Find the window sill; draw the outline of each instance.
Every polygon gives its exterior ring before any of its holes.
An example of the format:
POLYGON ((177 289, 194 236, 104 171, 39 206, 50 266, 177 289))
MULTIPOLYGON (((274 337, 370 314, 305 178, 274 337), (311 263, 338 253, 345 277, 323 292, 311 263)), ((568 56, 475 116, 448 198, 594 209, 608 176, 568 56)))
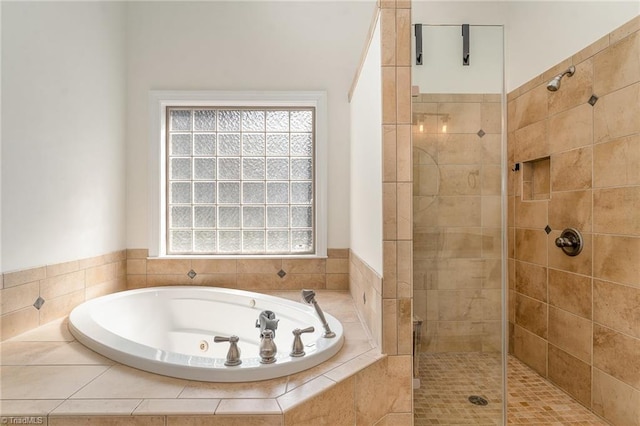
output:
POLYGON ((253 259, 257 260, 264 259, 328 259, 327 255, 310 254, 306 255, 246 255, 240 254, 238 255, 170 255, 150 256, 146 259, 182 259, 203 260, 201 259, 210 260, 236 260, 253 259))

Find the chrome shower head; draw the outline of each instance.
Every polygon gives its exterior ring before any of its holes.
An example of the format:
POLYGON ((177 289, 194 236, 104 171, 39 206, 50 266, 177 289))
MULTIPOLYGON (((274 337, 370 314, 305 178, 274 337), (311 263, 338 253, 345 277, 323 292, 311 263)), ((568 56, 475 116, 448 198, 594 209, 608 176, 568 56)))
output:
POLYGON ((575 72, 575 68, 574 66, 570 66, 567 70, 553 78, 552 80, 548 82, 547 86, 547 90, 554 92, 558 90, 560 88, 561 80, 564 76, 565 75, 569 76, 570 78, 575 72))
POLYGON ((312 304, 315 300, 315 295, 316 295, 315 291, 311 290, 302 290, 302 300, 308 304, 312 304))

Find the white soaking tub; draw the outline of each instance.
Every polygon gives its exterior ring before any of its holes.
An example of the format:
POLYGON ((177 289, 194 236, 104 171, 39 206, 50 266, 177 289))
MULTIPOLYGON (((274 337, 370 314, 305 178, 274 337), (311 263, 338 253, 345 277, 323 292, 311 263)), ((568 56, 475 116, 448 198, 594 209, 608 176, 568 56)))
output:
POLYGON ((99 353, 118 362, 143 370, 168 376, 193 380, 220 382, 242 382, 268 379, 289 375, 312 367, 332 357, 341 349, 343 342, 343 327, 337 319, 325 312, 325 317, 336 338, 323 338, 324 329, 312 306, 277 297, 245 291, 211 287, 169 286, 126 291, 112 294, 87 301, 74 309, 69 316, 69 329, 79 342, 99 353), (280 321, 274 339, 278 349, 275 364, 261 364, 259 354, 260 330, 254 324, 263 310, 273 311, 280 321), (214 336, 228 337, 238 335, 242 364, 230 367, 224 365, 229 343, 214 343, 214 336), (302 334, 305 356, 291 358, 294 328, 303 329, 313 325, 315 332, 302 334))

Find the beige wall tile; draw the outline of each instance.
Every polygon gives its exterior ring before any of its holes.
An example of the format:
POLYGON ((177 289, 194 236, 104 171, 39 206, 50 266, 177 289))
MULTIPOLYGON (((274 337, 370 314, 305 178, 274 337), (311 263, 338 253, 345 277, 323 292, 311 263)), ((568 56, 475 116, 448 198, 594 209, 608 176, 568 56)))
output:
POLYGON ((439 291, 437 299, 438 307, 438 319, 442 321, 460 321, 483 320, 482 290, 452 290, 450 291, 439 291))
POLYGON ((482 228, 482 257, 486 259, 488 258, 497 259, 502 258, 502 229, 499 227, 492 228, 482 228))
POLYGON ((515 263, 515 287, 516 291, 529 297, 534 298, 540 301, 547 302, 547 268, 539 265, 517 261, 515 263))
POLYGON ((383 290, 382 294, 383 298, 397 298, 397 241, 383 241, 383 267, 384 273, 383 286, 383 290))
POLYGON ((543 229, 548 223, 547 213, 549 201, 543 200, 522 201, 519 197, 515 197, 515 226, 519 228, 526 228, 543 229))
POLYGON ((275 284, 275 288, 286 290, 296 290, 305 288, 320 289, 326 288, 326 274, 288 274, 281 279, 278 277, 274 278, 275 284))
POLYGON ((594 142, 599 143, 640 132, 640 83, 636 83, 602 97, 598 100, 593 109, 594 117, 593 127, 594 131, 594 142))
POLYGON ((593 335, 593 365, 599 369, 633 387, 640 391, 640 339, 624 335, 611 329, 594 324, 593 335))
POLYGON ((191 268, 191 260, 187 259, 147 259, 147 274, 187 274, 191 268))
MULTIPOLYGON (((313 423, 330 425, 355 424, 356 415, 355 414, 355 378, 349 378, 337 384, 329 385, 323 393, 307 400, 289 409, 284 408, 284 426, 292 426, 296 425, 305 426, 313 423)), ((310 384, 306 384, 292 391, 302 390, 310 384)), ((327 379, 323 379, 329 382, 334 383, 327 379)), ((277 400, 281 402, 282 397, 277 400)))
POLYGON ((500 165, 502 157, 502 144, 501 135, 488 134, 483 137, 481 142, 482 148, 482 154, 481 159, 484 166, 491 164, 496 165, 500 165))
POLYGON ((605 95, 621 88, 640 81, 640 33, 636 32, 617 42, 613 42, 608 48, 595 55, 593 59, 594 69, 594 91, 599 95, 605 95))
POLYGON ((451 290, 478 289, 482 288, 482 280, 484 272, 484 261, 472 258, 444 258, 438 260, 435 271, 428 271, 431 273, 436 272, 437 278, 433 287, 442 290, 451 290))
POLYGON ((549 81, 557 75, 565 71, 572 63, 571 58, 569 57, 554 65, 542 73, 542 79, 545 81, 549 81))
POLYGON ((593 273, 594 277, 640 287, 640 262, 637 261, 640 257, 640 238, 635 237, 612 236, 595 234, 594 237, 594 252, 593 273))
POLYGON ((548 270, 548 287, 549 303, 564 310, 588 319, 592 318, 592 280, 590 276, 578 275, 552 269, 548 270))
POLYGON ((111 262, 112 257, 108 254, 104 254, 96 256, 82 259, 79 260, 79 269, 87 269, 103 265, 111 262))
POLYGON ((391 405, 388 396, 388 392, 380 392, 379 390, 388 386, 387 377, 387 359, 382 359, 368 367, 355 376, 355 383, 356 423, 353 424, 373 425, 388 413, 391 405))
POLYGON ((412 166, 413 162, 412 157, 411 134, 411 125, 407 124, 397 125, 397 181, 409 182, 412 181, 412 166))
POLYGON ((502 106, 500 102, 483 102, 481 105, 481 129, 486 133, 501 133, 502 121, 502 106))
POLYGON ((578 190, 591 188, 592 184, 592 147, 581 148, 561 153, 553 154, 551 158, 551 191, 557 191, 578 190))
POLYGON ((167 416, 166 426, 282 426, 282 415, 226 415, 204 416, 186 416, 167 416))
POLYGON ((77 271, 79 268, 79 262, 76 260, 67 262, 55 264, 46 266, 46 277, 50 278, 59 275, 66 274, 77 271))
POLYGON ((146 274, 146 259, 127 259, 126 264, 127 274, 146 274))
POLYGON ((502 198, 499 196, 481 196, 481 225, 484 227, 501 227, 501 220, 502 198))
POLYGON ((396 82, 397 98, 397 115, 396 117, 397 123, 408 124, 412 124, 411 109, 411 66, 406 66, 400 67, 400 66, 396 68, 397 78, 396 82))
POLYGON ((383 182, 394 182, 397 178, 397 125, 382 125, 383 139, 383 182))
POLYGON ((548 330, 548 341, 554 345, 588 364, 591 364, 592 332, 592 322, 589 320, 554 307, 549 307, 548 330))
POLYGON ((573 257, 567 255, 559 248, 555 244, 555 239, 560 236, 561 231, 555 230, 549 234, 547 241, 548 245, 548 267, 568 272, 578 273, 584 275, 591 275, 592 261, 592 234, 582 233, 583 243, 584 244, 582 252, 578 255, 573 257))
MULTIPOLYGON (((589 99, 593 92, 593 65, 591 60, 587 60, 573 63, 576 64, 576 70, 573 76, 569 78, 565 76, 562 81, 562 86, 560 90, 550 94, 548 98, 549 104, 549 114, 554 115, 558 113, 577 106, 584 103, 589 99)), ((562 72, 568 67, 565 67, 557 72, 562 72)), ((545 80, 550 80, 553 76, 545 80)))
POLYGON ((591 406, 591 369, 590 365, 554 346, 550 344, 548 351, 548 378, 588 408, 591 406))
POLYGON ((148 249, 127 249, 126 252, 126 257, 127 259, 140 258, 147 258, 148 256, 148 249))
POLYGON ((46 267, 38 267, 14 272, 4 273, 3 276, 3 284, 4 288, 11 287, 44 279, 46 275, 46 267))
POLYGON ((501 166, 495 165, 483 165, 481 171, 481 191, 482 195, 500 195, 501 189, 502 170, 501 166))
POLYGON ((442 227, 477 226, 481 226, 481 196, 450 196, 440 198, 438 204, 438 225, 442 227))
POLYGON ((412 239, 413 224, 412 211, 412 183, 398 183, 396 188, 397 194, 397 239, 408 240, 412 239))
POLYGON ((633 33, 640 30, 640 15, 627 22, 610 33, 610 42, 613 44, 633 33))
POLYGON ((270 274, 268 273, 276 274, 282 268, 283 264, 282 259, 237 259, 237 273, 251 273, 270 274))
POLYGON ((513 101, 515 110, 509 115, 509 119, 513 122, 513 131, 527 126, 528 125, 544 119, 548 113, 547 97, 549 93, 544 85, 539 84, 537 76, 533 83, 535 87, 528 91, 521 94, 518 98, 513 101))
POLYGON ((191 262, 191 267, 196 273, 201 274, 210 274, 225 273, 229 274, 237 272, 237 261, 234 259, 192 259, 191 262))
POLYGON ((439 190, 438 195, 442 196, 461 195, 481 195, 480 165, 442 165, 438 167, 439 171, 439 190))
POLYGON ((440 130, 445 123, 447 126, 447 133, 464 133, 473 134, 477 143, 479 138, 476 134, 482 127, 481 114, 481 103, 462 103, 448 102, 438 104, 438 127, 440 130))
POLYGON ((39 325, 39 311, 31 306, 1 316, 0 321, 1 332, 0 336, 2 340, 8 339, 32 329, 39 325))
POLYGON ((146 274, 144 275, 128 275, 127 278, 127 289, 130 289, 143 288, 147 286, 147 278, 146 274))
POLYGON ((637 338, 640 338, 640 313, 637 308, 640 306, 640 289, 616 284, 609 282, 598 280, 594 280, 593 286, 594 296, 594 321, 611 328, 637 338))
POLYGON ((326 290, 349 290, 349 274, 326 274, 326 290))
POLYGON ((532 368, 544 377, 547 375, 547 341, 517 325, 515 325, 513 334, 514 338, 514 355, 519 359, 532 368))
POLYGON ((583 232, 591 232, 592 228, 592 193, 589 189, 582 191, 560 192, 553 193, 549 202, 548 221, 549 226, 553 229, 575 228, 583 232))
POLYGON ((327 251, 327 256, 332 259, 335 258, 349 258, 349 249, 347 248, 328 248, 327 251))
POLYGON ((74 308, 85 301, 85 290, 84 289, 48 300, 47 299, 39 312, 39 319, 41 325, 51 321, 68 315, 71 311, 74 308))
MULTIPOLYGON (((85 270, 73 272, 68 274, 60 275, 40 281, 40 295, 46 300, 52 299, 75 291, 84 290, 85 286, 85 270)), ((99 282, 102 282, 115 279, 115 272, 110 277, 99 282)))
POLYGON ((547 304, 520 294, 516 292, 515 311, 515 318, 516 324, 543 338, 547 338, 547 333, 548 327, 547 322, 548 312, 548 306, 547 304))
POLYGON ((397 244, 397 298, 407 298, 411 297, 413 285, 412 280, 412 261, 413 257, 411 241, 398 241, 397 244))
POLYGON ((593 187, 606 187, 632 185, 640 185, 640 135, 636 134, 631 136, 621 138, 605 143, 594 145, 593 163, 593 187))
POLYGON ((590 58, 597 53, 609 47, 609 33, 593 43, 586 47, 572 56, 572 62, 575 64, 579 64, 584 61, 590 58))
POLYGON ((326 273, 349 273, 349 259, 345 258, 346 259, 326 259, 326 273))
POLYGON ((233 273, 220 273, 212 274, 202 273, 198 273, 198 275, 191 280, 191 285, 196 285, 211 286, 229 288, 237 288, 237 274, 233 273))
POLYGON ((396 68, 391 66, 382 66, 382 124, 392 124, 396 123, 396 95, 397 97, 396 88, 396 68))
POLYGON ((602 189, 594 190, 593 201, 593 226, 594 232, 602 233, 630 235, 640 236, 640 200, 640 184, 639 186, 618 188, 602 189))
POLYGON ((382 312, 382 352, 388 355, 394 355, 398 353, 398 343, 397 328, 398 320, 397 318, 398 314, 397 299, 383 299, 382 312))
POLYGON ((397 237, 397 204, 396 183, 383 183, 383 240, 395 240, 397 237))
POLYGON ((516 228, 515 233, 515 259, 546 266, 547 262, 547 235, 543 229, 537 230, 516 228))
POLYGON ((126 290, 126 282, 124 278, 117 279, 94 285, 85 289, 85 299, 88 300, 123 290, 126 290))
POLYGON ((515 131, 512 138, 509 139, 513 141, 514 149, 514 161, 519 162, 533 160, 549 156, 551 149, 549 139, 549 120, 543 119, 521 128, 515 131))
POLYGON ((593 144, 593 107, 586 103, 551 117, 549 123, 549 138, 551 146, 551 153, 557 153, 593 144))
POLYGON ((164 416, 51 416, 48 420, 48 426, 165 426, 164 416))
MULTIPOLYGON (((451 164, 459 165, 468 164, 479 164, 482 158, 483 148, 481 141, 476 134, 458 134, 446 133, 437 136, 437 163, 439 166, 451 164)), ((473 133, 477 132, 476 129, 473 133)))
POLYGON ((382 9, 379 16, 380 22, 380 32, 381 54, 381 64, 385 66, 391 66, 396 65, 396 11, 393 9, 382 9))
POLYGON ((396 9, 396 64, 400 66, 411 66, 411 36, 413 33, 413 28, 411 24, 411 9, 396 9))
POLYGON ((637 425, 640 418, 640 391, 636 390, 596 368, 593 368, 593 384, 592 407, 594 412, 616 425, 637 425))
MULTIPOLYGON (((345 272, 342 270, 328 271, 329 260, 323 259, 283 259, 281 262, 281 268, 287 273, 303 273, 322 274, 326 272, 345 272)), ((348 261, 340 260, 332 260, 331 262, 342 262, 346 266, 346 270, 348 270, 348 261)))
POLYGON ((410 412, 412 405, 412 358, 409 356, 392 356, 387 358, 387 367, 388 387, 387 398, 389 399, 390 411, 395 412, 410 412))
POLYGON ((177 275, 175 274, 148 274, 146 277, 146 281, 147 287, 159 286, 178 285, 193 285, 194 281, 186 273, 177 275))
POLYGON ((413 328, 412 327, 413 323, 412 310, 412 299, 408 298, 398 299, 398 355, 412 355, 412 346, 413 342, 412 335, 413 328))
POLYGON ((108 263, 103 265, 87 268, 84 272, 86 284, 88 286, 97 284, 112 280, 117 277, 117 267, 116 263, 108 263))
POLYGON ((25 308, 30 308, 39 296, 39 282, 34 282, 11 287, 0 290, 0 314, 2 315, 25 308))

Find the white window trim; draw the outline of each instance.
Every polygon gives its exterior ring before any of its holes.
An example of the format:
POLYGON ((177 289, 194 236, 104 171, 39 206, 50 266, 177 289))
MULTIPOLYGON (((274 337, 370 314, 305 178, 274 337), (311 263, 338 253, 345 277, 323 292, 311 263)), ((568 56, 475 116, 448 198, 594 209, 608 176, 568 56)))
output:
POLYGON ((280 91, 276 92, 264 91, 149 91, 149 101, 150 125, 148 175, 149 257, 192 258, 212 258, 216 259, 227 258, 327 258, 327 148, 328 144, 327 111, 327 92, 317 91, 280 91), (195 254, 183 255, 168 255, 166 249, 166 145, 166 106, 238 106, 261 107, 312 107, 316 108, 315 151, 315 250, 315 254, 267 255, 199 255, 195 254))

